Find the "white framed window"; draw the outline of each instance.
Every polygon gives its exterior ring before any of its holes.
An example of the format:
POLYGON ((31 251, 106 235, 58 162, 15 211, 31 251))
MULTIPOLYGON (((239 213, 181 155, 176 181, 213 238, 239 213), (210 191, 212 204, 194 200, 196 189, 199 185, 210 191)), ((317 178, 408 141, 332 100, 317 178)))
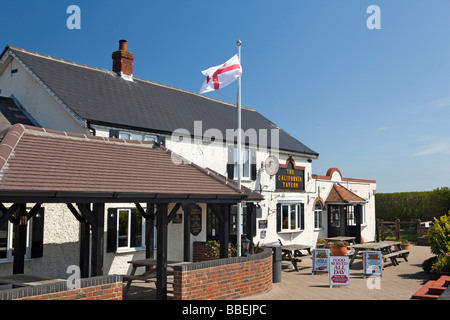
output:
MULTIPOLYGON (((5 223, 0 227, 0 262, 13 262, 14 238, 14 224, 9 221, 5 223)), ((34 217, 29 220, 27 224, 26 239, 26 244, 25 259, 31 259, 32 255, 31 254, 31 244, 32 226, 34 217)), ((27 212, 31 209, 27 208, 27 212)))
POLYGON ((119 138, 122 139, 129 140, 148 141, 155 141, 156 143, 157 139, 156 136, 143 134, 132 133, 130 132, 120 131, 119 134, 119 138))
MULTIPOLYGON (((250 179, 250 151, 248 148, 242 148, 243 157, 242 172, 242 178, 245 179, 250 179)), ((238 178, 238 149, 234 147, 234 179, 237 180, 238 178)))
POLYGON ((304 230, 304 207, 303 203, 283 204, 278 204, 277 215, 277 232, 298 232, 304 230))
POLYGON ((118 209, 117 213, 117 251, 124 251, 132 249, 143 249, 145 246, 145 227, 144 218, 140 215, 138 211, 134 209, 118 209))
POLYGON ((366 206, 364 205, 362 205, 360 206, 361 210, 360 208, 361 220, 361 225, 365 226, 366 224, 367 226, 366 213, 366 206))
POLYGON ((314 213, 314 229, 319 230, 323 228, 323 210, 322 205, 320 201, 318 201, 315 206, 314 213))
POLYGON ((12 261, 13 247, 12 248, 13 238, 13 224, 8 221, 8 222, 4 223, 0 228, 0 262, 12 261))
POLYGON ((355 208, 356 207, 349 205, 351 206, 347 206, 347 226, 356 226, 355 208))

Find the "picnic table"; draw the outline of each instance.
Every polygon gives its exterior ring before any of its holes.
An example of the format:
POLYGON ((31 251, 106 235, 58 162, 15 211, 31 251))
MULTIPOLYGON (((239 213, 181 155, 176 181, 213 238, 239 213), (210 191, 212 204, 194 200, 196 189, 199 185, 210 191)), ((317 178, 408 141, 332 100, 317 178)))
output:
POLYGON ((350 244, 355 244, 355 241, 356 237, 348 236, 335 236, 337 237, 333 237, 325 238, 326 241, 325 248, 327 248, 329 242, 342 241, 348 242, 350 244))
POLYGON ((312 246, 305 245, 299 244, 292 244, 290 245, 282 245, 282 260, 289 261, 291 262, 294 267, 294 268, 297 272, 299 270, 297 264, 297 262, 301 262, 303 258, 304 259, 313 257, 311 252, 312 246), (305 254, 303 251, 307 251, 309 253, 305 254))
POLYGON ((45 277, 33 275, 25 274, 12 274, 14 275, 0 276, 0 289, 9 289, 30 286, 36 286, 45 284, 61 282, 67 281, 63 279, 56 279, 45 277))
MULTIPOLYGON (((123 292, 124 297, 126 296, 133 280, 139 280, 147 282, 151 281, 155 281, 157 268, 156 267, 157 263, 157 259, 142 259, 138 260, 132 260, 127 262, 132 265, 132 269, 130 275, 123 276, 123 280, 127 282, 126 286, 123 292), (142 274, 136 276, 136 270, 140 267, 145 267, 148 269, 142 274)), ((167 271, 168 275, 173 274, 173 267, 177 265, 190 263, 192 262, 167 261, 167 267, 171 269, 167 271)))
POLYGON ((409 250, 402 250, 401 246, 401 242, 391 241, 382 241, 380 242, 374 242, 359 244, 349 245, 348 247, 353 248, 354 252, 350 261, 349 266, 351 266, 356 256, 362 251, 368 250, 381 251, 384 258, 390 258, 393 265, 395 266, 399 265, 397 258, 399 257, 403 257, 407 263, 408 260, 406 254, 409 253, 409 250), (395 248, 398 250, 394 251, 391 249, 395 248))

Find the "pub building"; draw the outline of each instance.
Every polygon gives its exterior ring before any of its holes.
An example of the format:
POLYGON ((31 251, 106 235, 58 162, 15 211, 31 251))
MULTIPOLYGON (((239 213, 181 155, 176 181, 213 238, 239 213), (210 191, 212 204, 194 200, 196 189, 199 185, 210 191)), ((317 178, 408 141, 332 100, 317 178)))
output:
MULTIPOLYGON (((118 139, 127 143, 154 141, 156 146, 175 152, 213 178, 222 181, 225 185, 236 187, 237 148, 234 137, 228 138, 225 130, 237 128, 236 106, 194 93, 135 77, 133 73, 134 55, 128 51, 126 40, 120 40, 119 50, 112 52, 112 70, 100 69, 7 45, 0 57, 0 129, 6 129, 17 123, 53 130, 102 138, 118 139), (207 133, 214 129, 214 138, 207 133)), ((290 135, 255 110, 243 107, 242 112, 242 128, 247 134, 254 130, 260 134, 256 140, 248 139, 243 149, 243 233, 254 245, 273 243, 315 245, 318 239, 331 236, 344 235, 355 236, 358 241, 375 241, 375 198, 376 184, 374 180, 348 178, 336 168, 331 168, 324 175, 312 174, 312 164, 320 155, 290 135), (278 164, 277 170, 267 170, 267 164, 271 156, 276 156, 278 164), (271 142, 276 142, 276 148, 270 148, 271 142)), ((25 253, 25 270, 30 273, 66 278, 68 265, 78 265, 80 225, 72 208, 64 203, 43 203, 40 209, 40 219, 33 217, 28 225, 28 240, 25 253), (33 245, 43 248, 39 255, 34 255, 33 245)), ((235 202, 225 212, 218 212, 216 204, 225 200, 208 201, 202 199, 187 206, 169 202, 167 210, 172 214, 168 228, 167 260, 196 261, 205 259, 202 249, 208 240, 220 240, 224 243, 235 244, 237 233, 237 207, 235 202)), ((115 202, 106 204, 103 211, 105 240, 102 265, 104 274, 127 274, 129 270, 128 260, 155 256, 158 246, 158 229, 148 231, 148 220, 145 213, 153 214, 156 209, 151 203, 115 202)), ((14 229, 10 220, 0 225, 0 274, 9 274, 11 270, 14 229)), ((110 154, 109 163, 125 168, 137 163, 126 153, 110 154)), ((188 195, 192 181, 180 174, 178 182, 188 195)), ((127 169, 139 171, 140 165, 127 169)), ((175 176, 178 167, 172 166, 175 176)), ((146 159, 151 164, 155 159, 146 159)))

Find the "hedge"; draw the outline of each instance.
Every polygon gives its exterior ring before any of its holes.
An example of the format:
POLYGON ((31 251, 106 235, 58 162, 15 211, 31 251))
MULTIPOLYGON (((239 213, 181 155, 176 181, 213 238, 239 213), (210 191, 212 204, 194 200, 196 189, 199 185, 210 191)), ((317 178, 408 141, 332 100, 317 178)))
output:
POLYGON ((419 219, 423 221, 432 221, 434 217, 438 218, 450 210, 450 189, 447 187, 443 187, 432 191, 416 192, 386 193, 377 193, 375 201, 376 211, 376 217, 380 219, 391 221, 398 219, 402 221, 415 221, 419 219))

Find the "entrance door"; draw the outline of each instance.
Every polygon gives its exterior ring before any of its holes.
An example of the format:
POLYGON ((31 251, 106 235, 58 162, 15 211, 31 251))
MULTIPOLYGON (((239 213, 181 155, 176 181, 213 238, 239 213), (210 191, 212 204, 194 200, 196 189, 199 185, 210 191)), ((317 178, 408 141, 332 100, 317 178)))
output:
POLYGON ((328 237, 342 236, 345 235, 345 227, 346 223, 345 214, 344 210, 345 206, 337 205, 328 205, 328 237))
POLYGON ((346 219, 347 221, 346 226, 346 230, 345 235, 356 237, 355 242, 360 244, 361 240, 361 209, 362 205, 356 205, 354 206, 348 206, 346 211, 347 211, 346 219))
POLYGON ((328 205, 328 237, 343 236, 349 236, 356 237, 355 242, 360 244, 361 236, 361 205, 350 206, 344 205, 328 205))

